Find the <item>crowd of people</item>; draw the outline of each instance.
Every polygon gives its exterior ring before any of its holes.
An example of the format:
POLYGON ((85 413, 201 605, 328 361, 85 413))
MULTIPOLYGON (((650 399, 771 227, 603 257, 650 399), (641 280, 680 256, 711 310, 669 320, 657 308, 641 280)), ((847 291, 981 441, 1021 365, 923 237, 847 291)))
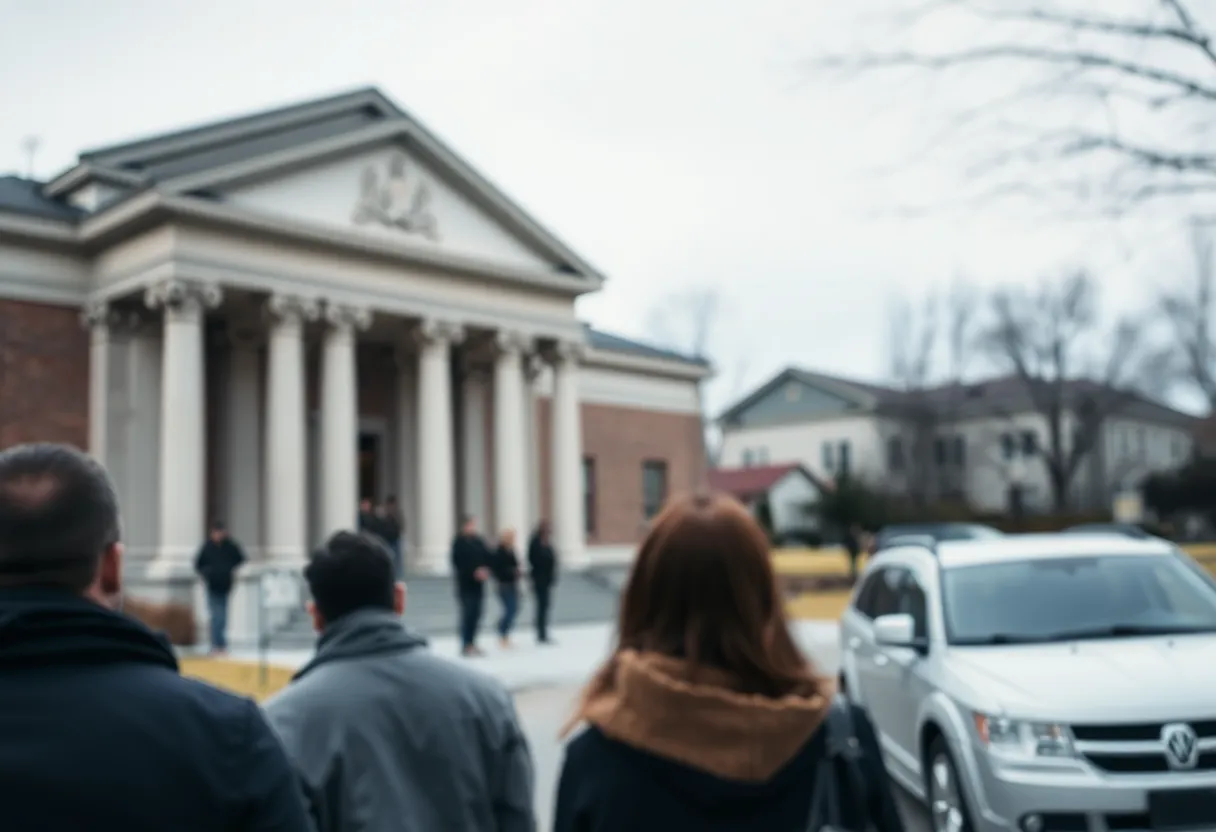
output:
MULTIPOLYGON (((10 829, 233 830, 272 832, 409 829, 425 832, 531 832, 535 829, 533 763, 510 694, 490 676, 436 655, 401 622, 406 596, 391 550, 379 536, 355 530, 336 533, 310 558, 303 572, 311 593, 309 610, 319 636, 315 655, 266 706, 182 676, 168 641, 123 613, 121 522, 113 485, 99 463, 67 446, 35 444, 0 451, 0 806, 10 829)), ((617 646, 587 686, 567 729, 569 739, 556 797, 554 832, 667 832, 671 830, 895 832, 901 828, 873 729, 863 711, 840 697, 794 644, 762 531, 743 506, 723 495, 674 497, 654 521, 622 593, 617 646)), ((452 551, 479 586, 505 567, 499 560, 464 560, 459 540, 452 551)), ((476 537, 470 520, 460 536, 476 537)))

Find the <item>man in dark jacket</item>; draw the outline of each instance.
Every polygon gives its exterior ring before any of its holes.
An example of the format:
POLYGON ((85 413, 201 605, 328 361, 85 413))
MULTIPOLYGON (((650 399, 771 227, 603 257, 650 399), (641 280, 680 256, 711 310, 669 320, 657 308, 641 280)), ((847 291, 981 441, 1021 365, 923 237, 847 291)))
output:
POLYGON ((280 744, 254 702, 181 677, 171 646, 143 625, 113 610, 120 604, 122 560, 117 503, 112 484, 97 462, 66 446, 41 444, 12 447, 0 454, 0 698, 0 809, 5 830, 69 830, 98 829, 149 832, 231 829, 252 832, 296 832, 309 826, 299 784, 280 744))
POLYGON ((466 515, 462 520, 460 532, 452 543, 451 562, 455 579, 457 596, 460 612, 460 631, 463 655, 467 657, 483 655, 475 643, 484 603, 484 587, 490 572, 491 553, 482 537, 477 532, 476 519, 466 515))
POLYGON ((456 830, 463 832, 533 832, 533 772, 530 752, 508 693, 492 678, 431 654, 424 640, 407 631, 400 619, 405 603, 405 585, 395 581, 389 552, 376 537, 340 531, 313 557, 304 572, 313 597, 309 608, 320 636, 316 657, 297 673, 290 685, 265 705, 269 718, 281 736, 302 778, 318 832, 365 829, 456 830))
POLYGON ((555 552, 551 543, 550 528, 548 520, 542 520, 538 525, 530 541, 528 551, 529 570, 535 599, 535 620, 538 642, 542 644, 553 644, 547 630, 552 588, 557 582, 557 561, 555 552))
POLYGON ((200 548, 195 561, 195 571, 204 581, 208 604, 211 649, 213 654, 225 653, 227 649, 226 633, 229 599, 233 587, 235 572, 245 560, 245 555, 239 544, 230 537, 223 522, 214 521, 207 542, 200 548))

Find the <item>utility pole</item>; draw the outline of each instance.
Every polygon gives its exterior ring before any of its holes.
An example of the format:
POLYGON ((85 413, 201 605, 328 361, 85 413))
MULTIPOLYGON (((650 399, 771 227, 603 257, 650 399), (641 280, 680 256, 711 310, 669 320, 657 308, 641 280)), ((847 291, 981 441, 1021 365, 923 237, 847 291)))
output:
POLYGON ((24 138, 22 145, 23 150, 26 155, 26 177, 30 179, 35 179, 35 160, 37 151, 40 147, 41 141, 39 137, 31 135, 24 138))

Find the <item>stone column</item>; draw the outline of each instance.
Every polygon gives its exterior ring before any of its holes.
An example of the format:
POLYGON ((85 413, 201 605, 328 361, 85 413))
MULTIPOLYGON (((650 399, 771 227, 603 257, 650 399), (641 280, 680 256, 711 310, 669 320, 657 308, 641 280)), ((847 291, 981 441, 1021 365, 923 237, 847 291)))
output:
POLYGON ((327 538, 336 531, 357 529, 359 495, 358 464, 358 391, 356 371, 356 330, 364 330, 370 325, 371 317, 369 310, 347 306, 328 304, 325 311, 325 319, 328 326, 322 346, 321 377, 321 435, 322 537, 327 538))
POLYGON ((262 523, 262 501, 264 487, 262 449, 262 401, 260 355, 261 339, 259 330, 252 326, 235 326, 229 330, 227 396, 225 411, 226 460, 224 489, 225 519, 232 534, 250 553, 265 556, 262 523))
POLYGON ((527 357, 524 363, 525 428, 527 447, 528 507, 527 517, 529 529, 533 529, 542 518, 544 510, 540 471, 541 465, 539 452, 541 448, 539 410, 537 403, 538 393, 537 388, 544 364, 540 356, 534 353, 527 357))
POLYGON ((559 343, 553 354, 552 435, 551 462, 552 467, 551 486, 553 541, 566 568, 579 568, 587 565, 582 474, 582 447, 581 414, 578 389, 578 368, 583 346, 573 343, 559 343))
POLYGON ((88 453, 104 466, 107 462, 109 414, 110 359, 112 315, 109 304, 104 301, 95 301, 88 304, 82 314, 82 324, 90 331, 89 386, 88 418, 89 422, 88 453))
POLYGON ((418 502, 417 451, 418 446, 417 429, 417 355, 403 345, 398 347, 395 357, 397 371, 396 384, 396 418, 395 441, 398 467, 396 481, 396 488, 405 525, 404 540, 406 544, 405 559, 408 564, 415 558, 418 541, 418 502))
POLYGON ((307 553, 306 523, 307 507, 307 436, 305 392, 304 323, 318 318, 319 308, 315 301, 288 295, 273 295, 268 302, 267 311, 270 321, 267 364, 264 484, 265 488, 265 559, 293 565, 302 563, 307 553))
POLYGON ((528 340, 519 333, 504 331, 497 334, 494 345, 496 349, 494 369, 494 439, 495 523, 499 533, 506 529, 514 529, 522 539, 527 533, 527 497, 528 489, 526 455, 527 439, 524 427, 524 380, 522 360, 528 340))
POLYGON ((193 556, 205 537, 206 436, 205 375, 203 329, 205 310, 217 307, 223 295, 218 287, 173 279, 149 287, 145 294, 145 305, 163 312, 161 376, 158 509, 159 527, 156 558, 149 572, 158 577, 191 573, 193 556))
POLYGON ((462 328, 448 321, 428 320, 414 329, 413 334, 419 347, 418 374, 418 442, 417 453, 419 476, 418 557, 416 563, 421 570, 436 574, 444 574, 450 571, 449 550, 456 528, 453 419, 451 377, 451 346, 462 338, 462 328))
POLYGON ((485 483, 486 461, 486 432, 488 374, 485 367, 472 356, 467 356, 463 366, 461 423, 462 431, 462 477, 461 514, 470 514, 477 518, 482 528, 489 528, 485 483))

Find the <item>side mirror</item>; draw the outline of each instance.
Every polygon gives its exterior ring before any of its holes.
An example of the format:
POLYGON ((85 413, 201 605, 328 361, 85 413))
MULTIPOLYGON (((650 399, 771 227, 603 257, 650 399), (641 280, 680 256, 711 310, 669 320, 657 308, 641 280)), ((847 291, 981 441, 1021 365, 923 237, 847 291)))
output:
POLYGON ((923 652, 927 647, 927 641, 922 638, 917 638, 915 632, 915 622, 913 616, 901 613, 880 616, 874 620, 873 627, 875 641, 878 645, 888 647, 911 649, 923 652))

